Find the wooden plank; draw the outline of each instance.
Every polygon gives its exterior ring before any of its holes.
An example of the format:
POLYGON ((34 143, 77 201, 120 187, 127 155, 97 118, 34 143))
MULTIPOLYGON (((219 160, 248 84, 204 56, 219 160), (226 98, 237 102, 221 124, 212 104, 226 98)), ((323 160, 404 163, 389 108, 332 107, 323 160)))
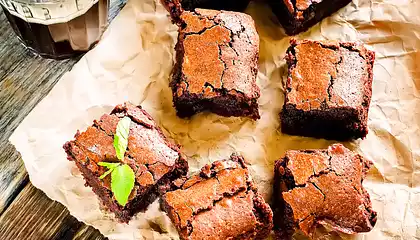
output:
MULTIPOLYGON (((14 130, 18 125, 36 105, 52 88, 64 73, 70 70, 79 58, 58 61, 49 59, 44 59, 34 54, 23 46, 18 39, 9 24, 2 10, 0 9, 0 49, 0 133, 0 143, 4 143, 10 136, 14 130)), ((121 8, 125 5, 126 1, 111 0, 110 15, 110 19, 114 18, 121 8)))
MULTIPOLYGON (((3 76, 0 80, 0 114, 1 118, 0 125, 0 132, 5 133, 0 136, 0 141, 2 142, 8 139, 13 131, 24 118, 33 108, 52 88, 64 73, 70 70, 72 66, 76 63, 76 59, 61 61, 47 60, 37 56, 32 56, 26 52, 30 51, 19 45, 21 48, 16 51, 27 57, 20 61, 16 61, 15 65, 3 71, 3 76)), ((0 55, 1 60, 9 56, 0 55)), ((0 54, 8 54, 8 51, 6 51, 0 54)), ((0 43, 4 40, 0 36, 0 43)), ((4 47, 0 44, 0 48, 4 47)))
MULTIPOLYGON (((21 44, 7 20, 2 10, 0 9, 0 49, 0 130, 3 134, 0 137, 0 144, 7 140, 18 125, 36 105, 52 88, 64 73, 70 70, 79 58, 58 61, 50 59, 45 59, 37 56, 21 44)), ((112 20, 126 3, 126 0, 111 0, 109 13, 109 19, 112 20)))
POLYGON ((6 211, 0 216, 0 239, 23 239, 27 240, 36 239, 49 239, 53 240, 70 239, 95 239, 100 240, 105 239, 98 231, 91 227, 86 226, 70 215, 67 209, 59 203, 51 200, 42 192, 29 183, 17 197, 6 211))
POLYGON ((110 23, 118 14, 123 7, 124 7, 128 0, 110 0, 109 16, 108 19, 110 23))
POLYGON ((0 147, 0 216, 7 207, 8 207, 15 197, 22 189, 28 182, 28 175, 24 167, 20 156, 15 149, 13 145, 7 142, 0 147))
POLYGON ((0 10, 0 53, 0 133, 0 174, 0 214, 4 211, 16 195, 24 186, 28 181, 28 176, 26 172, 20 156, 12 145, 7 140, 18 125, 35 106, 52 88, 61 76, 72 67, 76 59, 61 61, 48 60, 34 55, 21 44, 6 19, 4 13, 0 10))
POLYGON ((92 227, 85 225, 82 226, 82 227, 78 229, 78 232, 71 238, 74 240, 83 240, 87 239, 92 240, 100 240, 107 239, 97 230, 92 227))
MULTIPOLYGON (((64 73, 68 71, 78 60, 72 59, 59 61, 46 59, 37 56, 23 46, 16 36, 5 17, 4 13, 0 10, 0 133, 0 190, 0 239, 105 239, 98 231, 79 222, 60 204, 51 200, 39 190, 28 184, 28 177, 21 158, 13 146, 7 140, 18 125, 36 105, 52 88, 64 73)), ((127 1, 111 0, 110 20, 127 1)))

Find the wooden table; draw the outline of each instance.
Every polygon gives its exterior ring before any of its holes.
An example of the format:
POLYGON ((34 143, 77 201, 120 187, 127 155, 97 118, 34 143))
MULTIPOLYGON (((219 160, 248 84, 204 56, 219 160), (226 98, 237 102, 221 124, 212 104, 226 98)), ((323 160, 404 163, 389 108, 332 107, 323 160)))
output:
MULTIPOLYGON (((54 86, 63 74, 71 69, 78 59, 72 59, 60 61, 44 59, 27 50, 19 41, 9 24, 2 10, 0 10, 0 134, 0 240, 59 239, 106 239, 96 230, 76 220, 63 205, 50 199, 41 191, 37 189, 31 184, 20 155, 8 139, 21 122, 36 105, 54 86)), ((114 17, 125 2, 120 0, 111 0, 110 20, 114 17)))

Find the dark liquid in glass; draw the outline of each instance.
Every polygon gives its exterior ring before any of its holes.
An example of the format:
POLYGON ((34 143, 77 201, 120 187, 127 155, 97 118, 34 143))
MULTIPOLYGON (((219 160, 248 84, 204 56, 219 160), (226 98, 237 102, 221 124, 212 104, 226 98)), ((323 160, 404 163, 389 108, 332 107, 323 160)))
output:
MULTIPOLYGON (((54 32, 57 28, 64 29, 68 28, 63 24, 81 23, 85 24, 87 17, 85 16, 89 14, 90 26, 93 18, 93 24, 97 24, 101 29, 99 17, 104 18, 99 12, 99 2, 91 7, 85 14, 71 20, 67 23, 62 23, 49 25, 45 25, 36 23, 30 23, 18 17, 13 15, 2 5, 3 10, 13 29, 21 41, 30 49, 42 56, 47 58, 62 59, 75 56, 87 51, 95 42, 89 44, 86 48, 74 47, 68 39, 64 39, 54 40, 54 32)), ((106 7, 107 10, 107 0, 105 1, 106 7)), ((106 15, 104 20, 106 23, 106 15)), ((103 2, 104 4, 104 0, 99 0, 103 2)))

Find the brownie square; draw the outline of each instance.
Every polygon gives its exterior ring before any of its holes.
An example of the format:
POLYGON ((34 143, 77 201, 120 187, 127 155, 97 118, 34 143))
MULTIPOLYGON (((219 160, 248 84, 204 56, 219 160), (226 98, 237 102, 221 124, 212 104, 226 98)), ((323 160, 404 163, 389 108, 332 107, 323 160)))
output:
POLYGON ((329 139, 344 140, 363 138, 367 135, 368 131, 367 121, 372 92, 373 66, 375 56, 374 52, 368 50, 362 45, 358 43, 303 40, 304 41, 291 40, 291 45, 287 51, 288 76, 285 89, 285 100, 281 116, 281 131, 287 134, 329 139))
POLYGON ((317 225, 327 225, 340 232, 351 234, 370 231, 376 223, 376 212, 372 210, 372 206, 369 195, 362 185, 363 180, 372 164, 369 160, 339 144, 333 144, 326 149, 316 150, 287 151, 284 157, 280 160, 275 162, 274 179, 273 204, 276 239, 290 239, 297 228, 312 239, 317 225))
POLYGON ((182 188, 175 191, 168 192, 162 197, 161 206, 168 214, 178 231, 181 239, 204 239, 220 240, 231 239, 265 239, 269 234, 272 228, 273 222, 273 217, 272 212, 269 206, 259 194, 253 183, 248 170, 241 156, 232 155, 230 159, 214 162, 213 164, 204 166, 199 174, 192 177, 183 183, 182 188))
POLYGON ((257 100, 260 94, 256 81, 259 46, 259 38, 255 28, 253 19, 248 15, 236 12, 196 9, 195 12, 186 11, 182 13, 178 39, 176 47, 176 63, 173 70, 171 85, 173 92, 173 102, 179 117, 189 117, 201 111, 209 111, 224 116, 249 117, 253 119, 259 119, 258 105, 257 100))
POLYGON ((179 148, 175 145, 169 142, 160 129, 149 114, 139 106, 135 106, 130 103, 124 103, 124 104, 116 106, 110 114, 104 114, 99 121, 95 120, 92 126, 82 133, 77 132, 74 140, 65 143, 64 148, 70 161, 74 161, 86 181, 86 185, 92 187, 92 189, 101 200, 104 206, 114 213, 116 217, 122 222, 128 222, 133 215, 139 211, 143 211, 158 197, 160 188, 164 189, 164 185, 170 185, 172 181, 185 175, 188 171, 188 163, 181 154, 179 148), (131 167, 135 174, 135 184, 128 201, 124 207, 118 204, 111 190, 111 173, 103 179, 98 178, 109 169, 98 165, 99 162, 121 162, 117 158, 113 143, 116 127, 120 119, 126 116, 132 120, 131 121, 128 139, 128 146, 122 163, 126 164, 131 167))
POLYGON ((269 0, 272 10, 285 30, 286 34, 291 35, 295 35, 299 33, 307 30, 314 25, 326 17, 337 11, 352 1, 350 0, 314 0, 310 1, 306 0, 269 0))

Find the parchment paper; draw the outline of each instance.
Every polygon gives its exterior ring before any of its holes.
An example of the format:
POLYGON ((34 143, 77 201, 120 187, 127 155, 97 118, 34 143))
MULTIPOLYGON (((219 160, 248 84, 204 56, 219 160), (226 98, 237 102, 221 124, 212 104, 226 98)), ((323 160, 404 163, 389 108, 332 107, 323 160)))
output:
MULTIPOLYGON (((45 192, 49 197, 64 204, 76 218, 100 230, 109 239, 177 239, 176 232, 166 215, 159 210, 157 202, 151 205, 146 213, 138 214, 128 225, 116 223, 112 214, 101 211, 98 199, 89 188, 84 187, 84 182, 74 163, 67 161, 62 146, 67 140, 72 139, 77 129, 84 130, 97 118, 111 110, 115 105, 128 100, 136 104, 141 104, 155 119, 167 135, 183 146, 183 151, 187 155, 192 173, 209 162, 225 158, 235 151, 244 155, 261 192, 269 201, 271 193, 274 160, 279 159, 287 149, 324 148, 334 142, 323 140, 284 135, 279 131, 279 115, 283 102, 283 82, 286 76, 285 51, 289 44, 289 37, 285 36, 268 7, 261 3, 252 3, 247 10, 255 19, 261 39, 258 84, 261 89, 260 107, 261 119, 255 122, 245 118, 227 118, 207 113, 198 114, 188 121, 176 117, 168 84, 173 62, 177 28, 171 24, 163 7, 152 0, 131 0, 109 27, 98 46, 84 56, 69 73, 65 74, 53 89, 25 119, 10 139, 21 154, 33 185, 45 192), (165 233, 155 232, 157 223, 165 233)), ((359 40, 364 42, 378 54, 374 69, 373 95, 369 116, 369 134, 366 139, 344 144, 374 161, 375 165, 364 184, 371 196, 374 208, 378 213, 378 222, 372 232, 353 236, 359 239, 420 239, 420 77, 420 40, 420 1, 398 0, 354 0, 351 4, 298 37, 314 39, 359 40)), ((348 236, 329 233, 328 229, 324 229, 325 236, 320 238, 353 238, 348 236)))

